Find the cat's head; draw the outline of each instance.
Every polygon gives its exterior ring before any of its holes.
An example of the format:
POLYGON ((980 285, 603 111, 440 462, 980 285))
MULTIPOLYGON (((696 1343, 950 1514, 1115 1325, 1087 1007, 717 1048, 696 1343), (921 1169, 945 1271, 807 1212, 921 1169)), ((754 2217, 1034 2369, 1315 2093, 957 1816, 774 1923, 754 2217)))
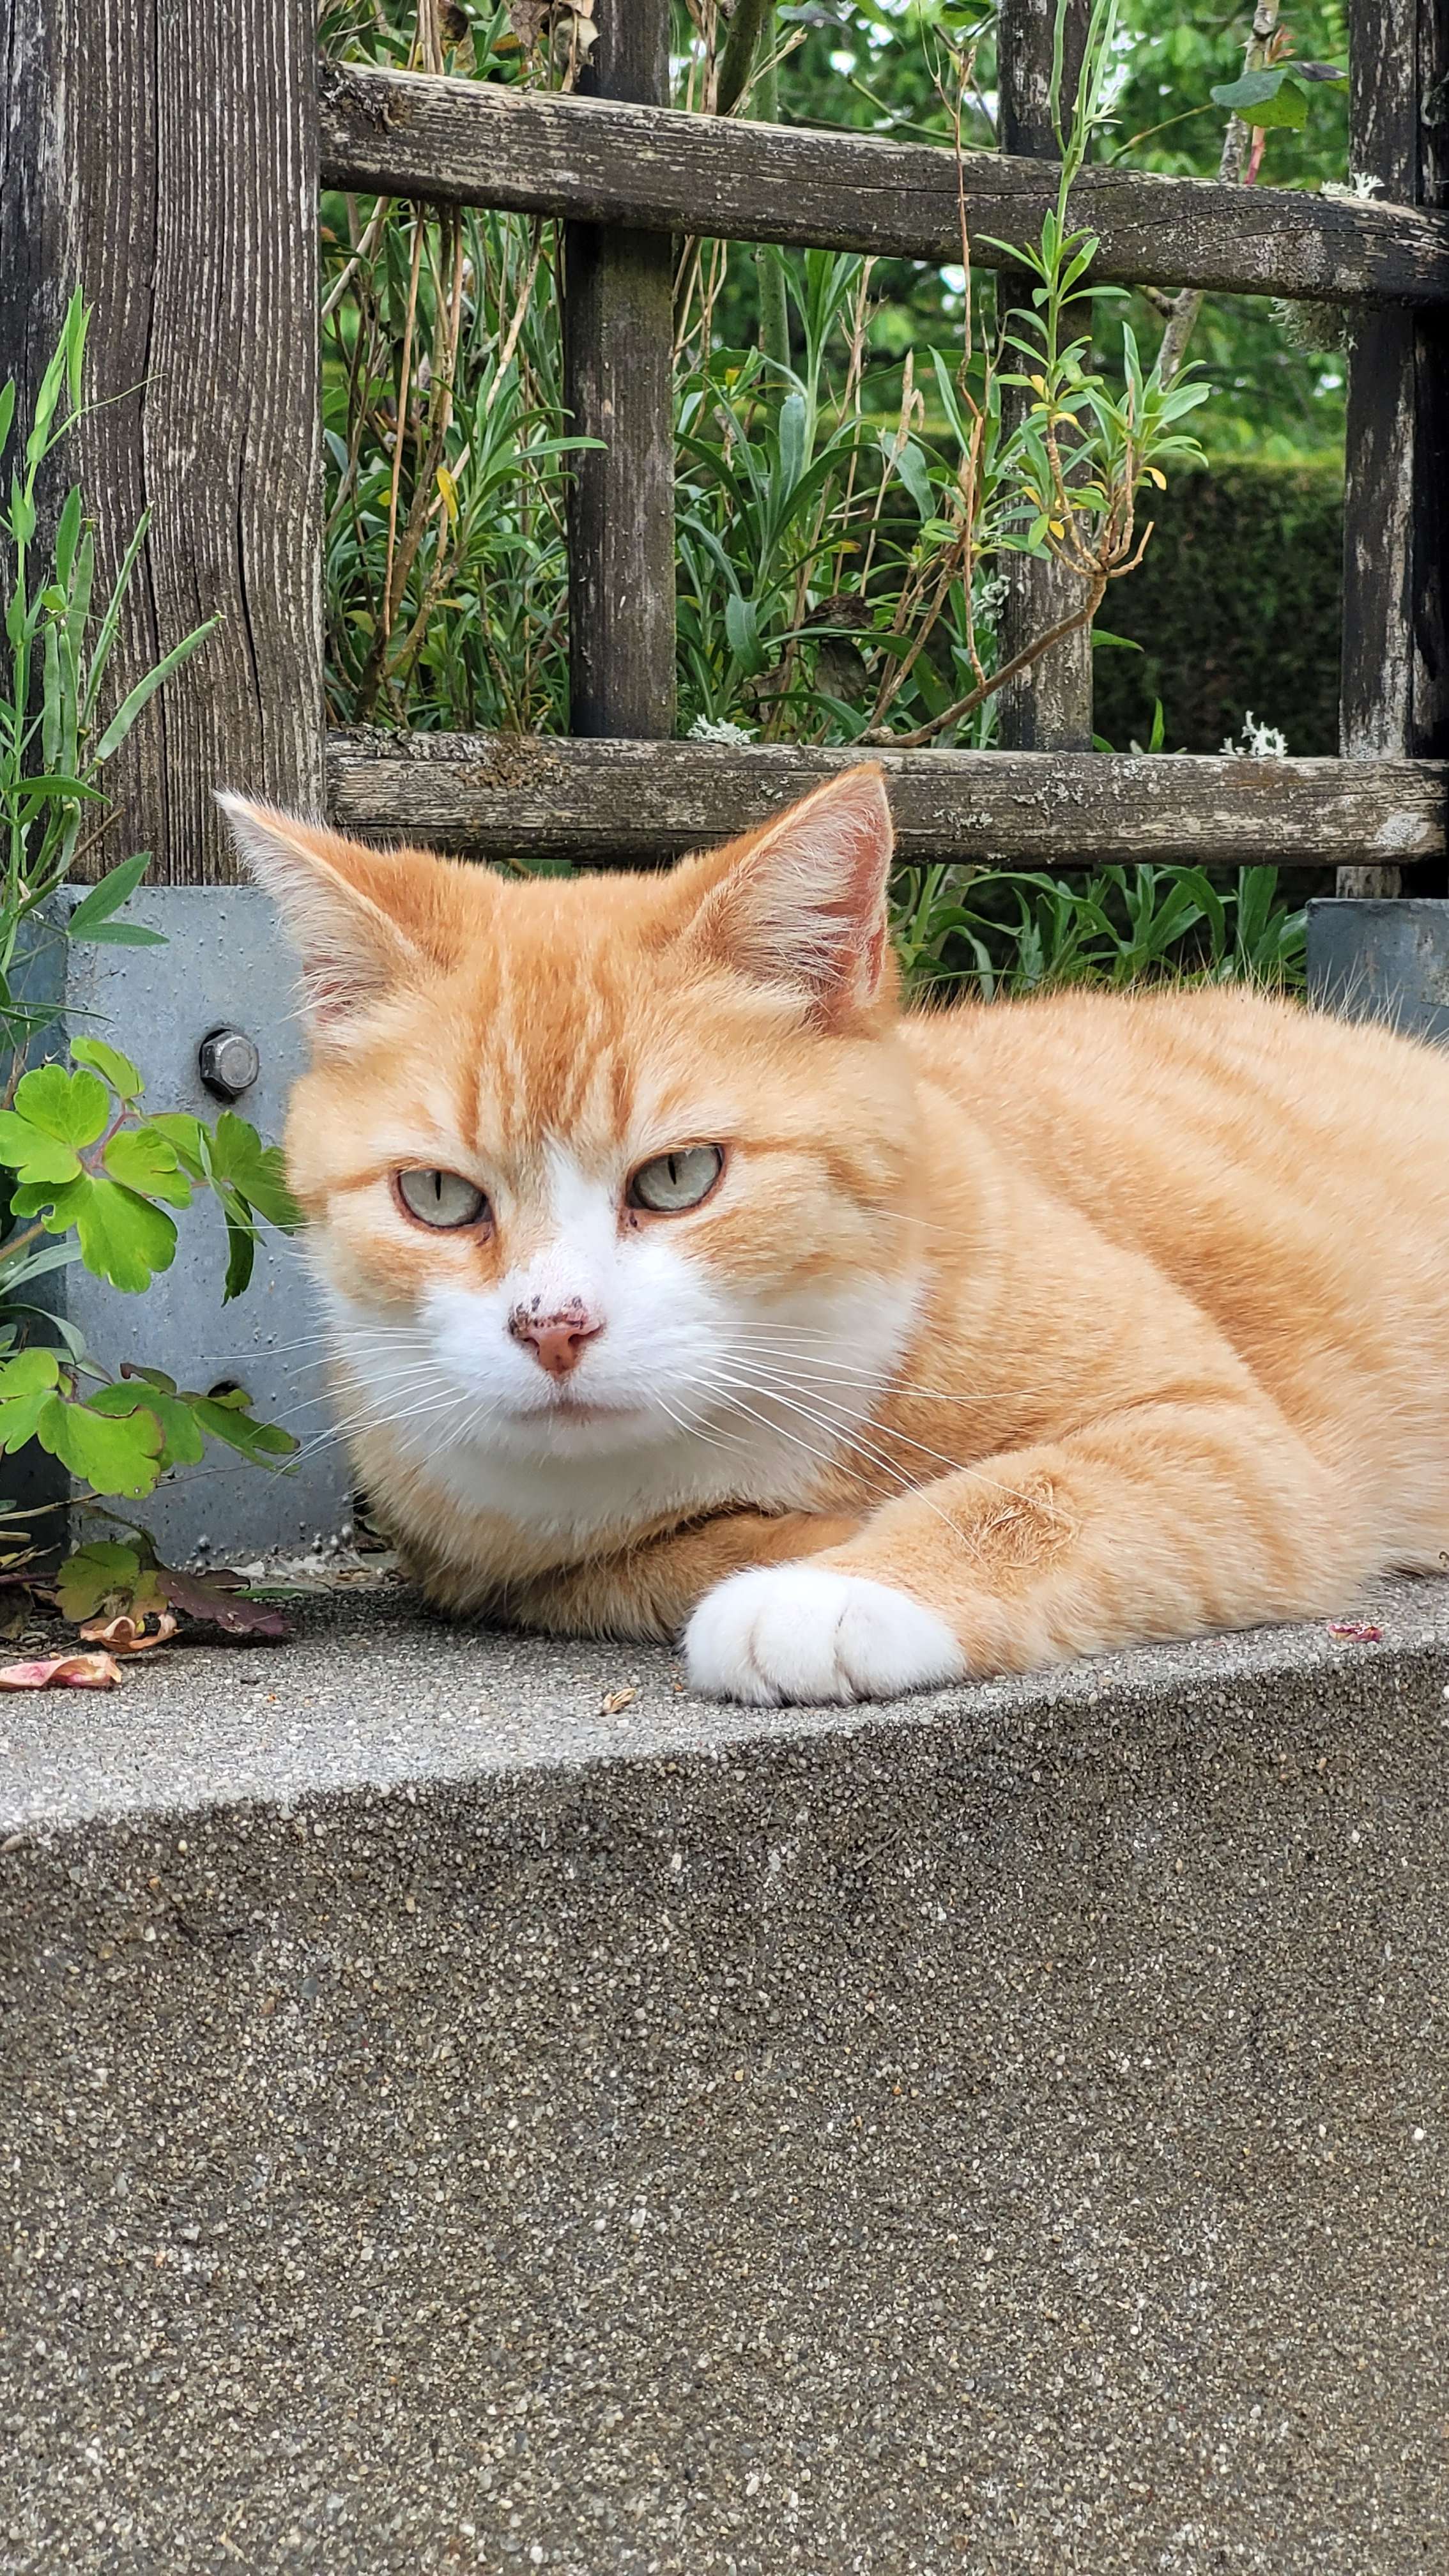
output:
POLYGON ((840 776, 764 827, 667 872, 522 879, 414 850, 375 851, 240 799, 225 799, 245 860, 274 897, 300 957, 313 1063, 293 1093, 286 1152, 351 1373, 402 1419, 414 1450, 473 1444, 521 1460, 647 1448, 759 1404, 772 1367, 843 1334, 872 1347, 911 1294, 913 1118, 884 906, 892 834, 881 772, 865 766, 840 776))

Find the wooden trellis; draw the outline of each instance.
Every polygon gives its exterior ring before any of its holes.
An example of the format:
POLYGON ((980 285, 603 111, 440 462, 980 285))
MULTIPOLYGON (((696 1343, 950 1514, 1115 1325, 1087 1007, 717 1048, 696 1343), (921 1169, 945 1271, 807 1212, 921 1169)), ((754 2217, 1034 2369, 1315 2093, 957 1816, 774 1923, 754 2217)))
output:
MULTIPOLYGON (((234 869, 210 796, 223 783, 316 808, 368 833, 421 835, 472 850, 649 862, 753 820, 851 754, 675 742, 669 237, 684 233, 950 260, 957 253, 959 186, 980 261, 998 259, 984 238, 1029 239, 1055 194, 1044 93, 1052 14, 1046 0, 1002 0, 1002 153, 955 156, 929 147, 685 114, 666 107, 668 0, 600 0, 590 96, 559 98, 502 86, 314 64, 311 0, 225 0, 182 21, 123 0, 4 0, 10 73, 0 132, 0 366, 33 383, 75 282, 95 305, 93 392, 108 398, 84 429, 82 470, 112 546, 151 505, 152 541, 121 651, 135 669, 204 613, 224 611, 222 639, 173 686, 130 760, 126 826, 169 882, 224 882, 234 869), (570 511, 572 740, 323 733, 316 254, 318 184, 435 202, 514 208, 566 222, 566 375, 577 428, 604 445, 581 459, 570 511)), ((1089 658, 1075 639, 1038 665, 1003 705, 1004 751, 885 753, 907 856, 998 856, 1065 867, 1110 858, 1335 864, 1344 892, 1398 891, 1404 866, 1444 860, 1449 712, 1442 519, 1449 454, 1449 51, 1442 0, 1355 0, 1351 11, 1352 167, 1371 194, 1327 196, 1087 170, 1073 209, 1100 236, 1100 277, 1333 302, 1353 310, 1345 557, 1342 759, 1268 763, 1091 755, 1089 658)), ((1027 564, 1012 618, 1043 631, 1053 568, 1027 564)))

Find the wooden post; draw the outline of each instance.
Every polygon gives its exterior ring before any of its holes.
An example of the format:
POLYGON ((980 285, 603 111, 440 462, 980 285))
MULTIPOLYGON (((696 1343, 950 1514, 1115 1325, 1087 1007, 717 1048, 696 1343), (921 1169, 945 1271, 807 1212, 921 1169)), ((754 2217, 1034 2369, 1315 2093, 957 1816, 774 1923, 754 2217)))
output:
MULTIPOLYGON (((578 735, 668 738, 673 734, 675 706, 675 584, 672 344, 672 248, 669 236, 571 223, 565 238, 565 391, 575 431, 605 443, 573 458, 569 513, 571 731, 578 735)), ((597 0, 598 38, 583 86, 605 97, 665 105, 668 97, 669 0, 597 0)))
MULTIPOLYGON (((1441 757, 1449 743, 1449 639, 1444 586, 1446 478, 1449 474, 1449 330, 1440 312, 1390 307, 1357 313, 1349 371, 1340 749, 1347 757, 1441 757)), ((1442 208, 1449 199, 1449 131, 1445 104, 1449 43, 1442 0, 1355 0, 1350 12, 1352 174, 1377 180, 1387 200, 1442 208)), ((1337 883, 1340 896, 1370 897, 1400 894, 1400 869, 1380 864, 1340 868, 1337 883)))
POLYGON ((93 408, 63 461, 66 480, 79 480, 98 530, 98 595, 145 508, 153 521, 111 666, 109 705, 190 628, 219 611, 222 628, 152 704, 105 778, 119 805, 99 860, 149 847, 156 882, 214 884, 238 873, 212 790, 227 785, 320 810, 323 785, 314 11, 307 0, 224 0, 185 14, 136 7, 135 0, 0 0, 0 39, 9 70, 0 126, 0 372, 18 375, 23 405, 48 357, 68 294, 78 283, 92 308, 86 392, 93 408))
MULTIPOLYGON (((1091 749, 1092 738, 1092 672, 1090 630, 1083 626, 1000 692, 999 740, 1004 748, 1031 750, 1091 749)), ((1049 160, 1058 156, 1050 96, 1055 10, 1046 0, 1000 0, 998 15, 999 149, 1049 160)), ((1002 612, 998 647, 1004 661, 1083 603, 1081 582, 1049 559, 1018 556, 1010 559, 1010 590, 1002 612)), ((1064 106, 1068 117, 1077 94, 1090 0, 1068 0, 1063 67, 1064 106)), ((1000 288, 1004 308, 1013 302, 1030 310, 1028 281, 1018 272, 1006 272, 1000 288)), ((1027 398, 1012 388, 1003 393, 1003 413, 1027 398)))

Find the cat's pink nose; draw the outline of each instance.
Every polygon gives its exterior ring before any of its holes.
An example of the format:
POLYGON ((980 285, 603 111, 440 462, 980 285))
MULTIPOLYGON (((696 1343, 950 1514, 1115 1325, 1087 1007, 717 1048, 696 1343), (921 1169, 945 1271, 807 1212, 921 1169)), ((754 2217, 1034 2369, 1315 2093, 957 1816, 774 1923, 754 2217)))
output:
POLYGON ((509 1318, 509 1330, 513 1339, 531 1346, 540 1365, 550 1377, 563 1378, 576 1369, 585 1345, 602 1331, 602 1325, 578 1301, 567 1308, 550 1314, 539 1314, 524 1306, 516 1306, 509 1318))

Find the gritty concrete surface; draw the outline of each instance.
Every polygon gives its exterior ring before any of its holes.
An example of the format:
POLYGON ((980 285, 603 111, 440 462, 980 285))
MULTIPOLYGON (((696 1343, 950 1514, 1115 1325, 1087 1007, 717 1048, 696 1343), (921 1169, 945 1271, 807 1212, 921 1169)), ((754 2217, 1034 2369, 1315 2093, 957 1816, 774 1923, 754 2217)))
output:
POLYGON ((854 1714, 722 1712, 690 1700, 667 1656, 452 1632, 381 1596, 318 1604, 294 1647, 177 1652, 102 1696, 0 1701, 0 2168, 11 2262, 0 2299, 0 2565, 6 2572, 545 2569, 578 2576, 1214 2571, 1381 2576, 1449 2567, 1449 1586, 1385 1591, 1380 1645, 1305 1630, 1217 1641, 854 1714))

